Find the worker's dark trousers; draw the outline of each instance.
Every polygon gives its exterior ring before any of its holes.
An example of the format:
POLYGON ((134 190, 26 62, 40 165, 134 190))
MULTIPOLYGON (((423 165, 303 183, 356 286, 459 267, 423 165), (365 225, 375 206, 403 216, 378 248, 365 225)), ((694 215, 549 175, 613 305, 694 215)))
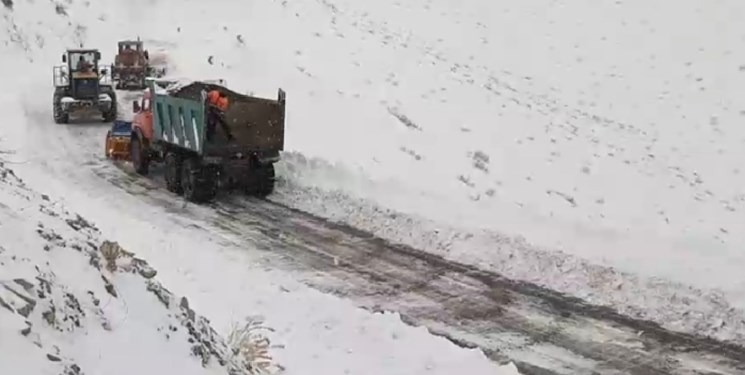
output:
POLYGON ((206 137, 207 141, 212 141, 214 137, 215 132, 217 123, 219 123, 223 131, 228 139, 232 139, 233 137, 221 111, 218 110, 212 107, 209 107, 207 115, 207 122, 206 137))

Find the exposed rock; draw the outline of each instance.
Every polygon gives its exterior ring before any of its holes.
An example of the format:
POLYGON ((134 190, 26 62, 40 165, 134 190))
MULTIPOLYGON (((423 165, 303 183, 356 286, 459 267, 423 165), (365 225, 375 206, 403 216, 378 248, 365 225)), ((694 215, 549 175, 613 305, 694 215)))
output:
POLYGON ((7 303, 0 297, 0 307, 3 307, 14 313, 15 313, 15 310, 7 303))
POLYGON ((77 231, 79 231, 82 229, 86 228, 91 229, 95 231, 99 230, 91 223, 83 218, 79 215, 78 216, 77 214, 75 219, 66 219, 66 223, 72 228, 77 231))
POLYGON ((37 289, 37 296, 42 299, 51 294, 51 284, 46 278, 39 276, 35 277, 39 283, 39 289, 37 289))
POLYGON ((50 310, 48 310, 42 313, 42 318, 51 326, 55 326, 56 324, 56 309, 54 305, 52 305, 51 307, 50 305, 50 310))
POLYGON ((6 301, 0 302, 0 306, 3 303, 10 305, 5 308, 10 308, 10 310, 16 312, 21 315, 25 318, 27 318, 36 306, 36 301, 23 293, 16 290, 12 287, 7 284, 2 283, 3 288, 11 293, 13 297, 10 295, 6 295, 6 299, 6 301), (9 298, 13 300, 7 300, 9 298))
POLYGON ((17 279, 12 280, 19 285, 24 288, 25 291, 29 292, 33 290, 34 289, 34 285, 31 283, 23 279, 19 278, 17 279))
POLYGON ((76 364, 70 364, 72 365, 67 365, 64 370, 63 375, 82 375, 81 368, 76 364))
POLYGON ((182 297, 181 301, 180 302, 180 307, 182 310, 186 315, 186 317, 189 321, 194 322, 196 313, 191 309, 189 307, 188 301, 186 297, 182 297))
POLYGON ((165 290, 159 283, 154 281, 148 280, 146 289, 151 292, 155 294, 158 299, 167 307, 165 308, 170 308, 171 293, 165 290))
POLYGON ((133 258, 133 264, 135 268, 140 275, 146 279, 151 279, 157 275, 157 271, 153 268, 148 265, 144 260, 137 258, 133 258))
POLYGON ((25 321, 25 322, 27 325, 28 326, 20 331, 20 332, 23 336, 27 336, 29 335, 31 331, 32 325, 29 321, 25 321))
POLYGON ((31 313, 35 307, 36 305, 36 301, 34 300, 30 300, 30 302, 26 305, 22 307, 17 310, 18 314, 19 314, 25 318, 28 318, 31 313))
POLYGON ((61 360, 62 359, 56 356, 51 354, 47 354, 46 357, 51 361, 56 362, 60 362, 61 360))
POLYGON ((112 283, 103 275, 101 275, 101 277, 104 282, 106 291, 112 296, 118 299, 118 295, 112 283))

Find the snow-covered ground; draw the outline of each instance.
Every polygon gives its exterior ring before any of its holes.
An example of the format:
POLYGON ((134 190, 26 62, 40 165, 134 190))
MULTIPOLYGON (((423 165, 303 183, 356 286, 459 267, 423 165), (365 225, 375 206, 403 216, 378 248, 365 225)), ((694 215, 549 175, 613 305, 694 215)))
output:
POLYGON ((253 373, 266 363, 266 370, 275 371, 280 368, 271 359, 271 353, 261 346, 263 335, 259 328, 249 331, 247 345, 226 341, 213 330, 209 322, 189 308, 188 299, 178 299, 157 281, 155 270, 120 247, 117 243, 101 240, 100 231, 91 223, 66 209, 46 195, 33 191, 0 160, 0 313, 0 353, 5 371, 28 374, 56 373, 69 375, 87 373, 126 374, 133 372, 151 373, 166 370, 185 374, 224 373, 233 370, 241 374, 253 373), (247 356, 233 354, 232 348, 256 351, 247 356))
MULTIPOLYGON (((14 1, 12 12, 2 7, 1 27, 9 32, 0 45, 0 77, 4 86, 17 88, 0 94, 0 103, 5 110, 0 132, 0 294, 0 354, 4 366, 20 373, 124 373, 175 370, 181 373, 226 372, 213 357, 207 369, 193 355, 187 326, 204 324, 199 315, 189 319, 191 309, 209 319, 215 331, 210 343, 216 350, 248 317, 262 322, 272 330, 263 332, 277 347, 269 348, 274 363, 283 366, 287 374, 323 373, 328 374, 450 374, 464 371, 470 374, 517 374, 513 364, 498 366, 478 350, 463 349, 444 338, 431 335, 425 328, 406 325, 396 313, 372 313, 355 307, 353 303, 310 289, 294 277, 263 263, 260 255, 245 249, 245 245, 218 232, 206 230, 184 213, 204 207, 155 207, 96 178, 99 168, 114 168, 102 159, 101 137, 109 127, 104 124, 72 124, 62 127, 51 122, 49 103, 50 65, 58 62, 64 47, 77 38, 112 47, 117 38, 130 38, 131 34, 111 35, 110 17, 124 11, 118 1, 94 6, 86 2, 47 3, 14 1), (145 259, 150 266, 124 259, 116 272, 89 262, 90 258, 104 258, 99 248, 105 239, 114 239, 135 256, 145 259), (170 290, 147 288, 156 279, 170 290), (187 296, 189 309, 182 308, 180 296, 187 296), (55 311, 56 320, 48 323, 49 311, 55 311), (50 282, 44 298, 38 291, 50 282), (158 270, 155 279, 150 279, 150 269, 158 270), (168 309, 159 299, 169 297, 168 309), (86 226, 76 230, 78 221, 86 226)), ((108 54, 114 48, 102 48, 108 54)))
MULTIPOLYGON (((199 305, 210 304, 209 310, 224 330, 222 336, 212 328, 210 321, 196 314, 188 298, 180 299, 161 285, 156 270, 115 243, 104 240, 104 233, 111 232, 66 209, 54 195, 41 194, 22 181, 0 155, 0 311, 0 358, 5 369, 24 374, 61 373, 68 375, 84 373, 126 374, 134 372, 153 373, 166 369, 184 374, 227 373, 228 369, 243 369, 243 373, 253 373, 261 367, 276 374, 285 366, 288 374, 308 371, 339 374, 426 373, 450 374, 461 368, 475 374, 516 373, 512 365, 497 368, 478 351, 461 349, 442 338, 434 338, 423 328, 408 327, 394 314, 372 314, 352 308, 343 302, 286 282, 277 284, 278 278, 261 278, 265 272, 252 270, 253 278, 242 277, 226 266, 227 260, 218 256, 208 266, 220 267, 223 277, 189 274, 191 270, 177 269, 188 265, 164 246, 158 249, 172 260, 162 268, 169 274, 182 273, 180 280, 193 278, 202 290, 197 299, 199 305), (254 305, 269 305, 268 321, 276 332, 267 331, 260 317, 227 315, 268 311, 266 307, 248 308, 241 298, 254 305), (232 355, 233 348, 247 350, 246 355, 232 355), (284 345, 270 345, 269 341, 282 340, 284 345), (251 318, 248 331, 242 318, 251 318), (240 286, 229 285, 236 280, 244 281, 240 286)), ((139 243, 153 245, 154 240, 142 231, 139 243)), ((178 242, 167 236, 159 241, 173 245, 178 242)), ((131 224, 122 219, 120 225, 131 224)))
POLYGON ((226 78, 231 88, 273 98, 279 86, 288 92, 287 150, 278 172, 285 179, 272 199, 369 230, 385 237, 611 306, 631 315, 652 319, 670 327, 744 342, 745 233, 738 230, 745 217, 741 147, 745 132, 739 124, 745 111, 734 101, 745 93, 744 29, 740 21, 745 5, 734 1, 681 0, 651 3, 638 0, 618 2, 560 2, 545 0, 516 4, 499 2, 303 0, 289 2, 179 1, 177 13, 171 3, 137 0, 125 6, 74 1, 57 5, 16 1, 13 13, 4 10, 12 49, 26 48, 35 61, 15 68, 27 73, 12 105, 24 107, 5 136, 33 164, 82 191, 58 191, 75 205, 85 197, 100 203, 80 208, 103 218, 95 208, 110 200, 104 187, 90 188, 78 173, 55 169, 89 163, 100 156, 102 137, 79 141, 75 130, 49 130, 49 102, 49 64, 59 61, 60 43, 81 40, 112 57, 116 39, 139 34, 151 49, 164 49, 179 76, 226 78))
POLYGON ((742 220, 745 199, 738 147, 745 139, 740 122, 743 111, 734 101, 743 90, 745 56, 738 48, 745 32, 737 18, 744 6, 729 0, 712 5, 690 0, 649 5, 645 2, 534 2, 524 6, 494 2, 398 1, 347 1, 222 3, 218 11, 200 2, 184 2, 183 9, 207 15, 227 11, 244 17, 183 23, 178 15, 160 8, 133 23, 168 25, 149 34, 154 41, 166 41, 184 76, 224 77, 233 88, 273 98, 278 86, 288 91, 287 150, 280 174, 288 181, 273 199, 372 231, 384 237, 493 269, 510 277, 528 280, 599 303, 609 304, 630 315, 655 320, 668 327, 743 341, 745 234, 737 229, 742 220))

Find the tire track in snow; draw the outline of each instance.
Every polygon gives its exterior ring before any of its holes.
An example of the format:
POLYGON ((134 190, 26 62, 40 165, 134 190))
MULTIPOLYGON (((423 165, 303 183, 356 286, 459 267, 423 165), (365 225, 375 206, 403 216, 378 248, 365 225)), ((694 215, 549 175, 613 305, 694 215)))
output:
MULTIPOLYGON (((514 361, 524 374, 735 374, 745 371, 745 348, 695 336, 668 331, 653 323, 625 317, 608 308, 589 305, 583 301, 528 283, 509 280, 497 274, 447 260, 423 251, 387 242, 368 233, 271 202, 237 196, 223 196, 207 210, 183 210, 179 214, 196 216, 204 225, 203 229, 218 228, 234 235, 240 243, 264 251, 274 267, 307 272, 306 283, 322 291, 353 300, 361 307, 375 311, 385 310, 399 312, 409 324, 426 326, 432 333, 443 336, 460 346, 481 349, 496 362, 514 361)), ((102 167, 94 173, 118 187, 161 206, 170 207, 180 199, 165 191, 162 181, 142 178, 125 169, 102 167)), ((157 176, 159 171, 155 168, 150 172, 157 176)))

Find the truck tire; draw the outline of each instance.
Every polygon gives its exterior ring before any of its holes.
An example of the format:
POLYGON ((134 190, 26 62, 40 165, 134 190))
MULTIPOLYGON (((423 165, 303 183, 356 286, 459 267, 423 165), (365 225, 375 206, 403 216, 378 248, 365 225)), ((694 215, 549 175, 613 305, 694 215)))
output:
POLYGON ((139 136, 133 136, 131 140, 130 149, 130 156, 135 170, 138 174, 145 175, 149 174, 149 161, 147 157, 146 153, 139 136))
POLYGON ((165 158, 165 178, 167 190, 178 195, 183 194, 182 181, 182 164, 183 164, 181 156, 173 152, 168 152, 165 158))
POLYGON ((189 201, 196 203, 202 203, 210 201, 216 196, 217 190, 217 174, 214 168, 202 166, 197 158, 188 158, 182 162, 181 177, 181 186, 183 190, 183 197, 189 201))
POLYGON ((273 164, 263 165, 255 167, 252 171, 246 187, 246 192, 247 194, 263 198, 271 194, 274 190, 275 178, 275 170, 273 164))

